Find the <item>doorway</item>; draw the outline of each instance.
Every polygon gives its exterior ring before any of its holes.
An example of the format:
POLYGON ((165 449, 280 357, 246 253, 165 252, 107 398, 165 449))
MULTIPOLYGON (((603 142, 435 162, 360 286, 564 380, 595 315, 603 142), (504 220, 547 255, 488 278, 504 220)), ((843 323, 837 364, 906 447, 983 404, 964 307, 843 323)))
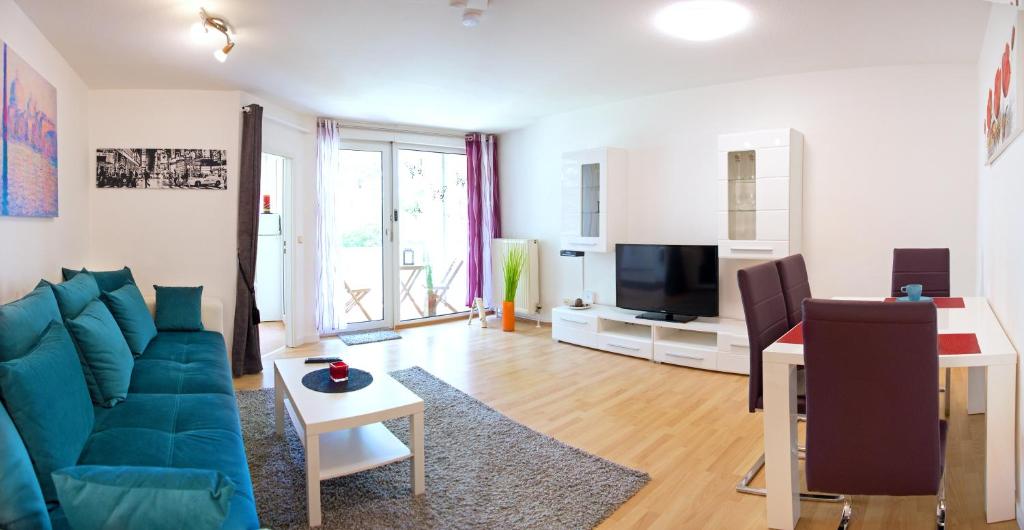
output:
POLYGON ((466 267, 468 232, 466 157, 462 149, 375 142, 342 142, 339 172, 340 179, 334 213, 338 228, 336 237, 342 286, 338 286, 333 306, 345 314, 345 332, 393 328, 398 323, 435 318, 465 312, 466 267))
POLYGON ((287 346, 288 309, 287 252, 287 229, 288 213, 287 203, 288 174, 291 162, 288 158, 268 153, 262 153, 260 192, 260 212, 258 223, 257 263, 254 283, 256 304, 260 312, 260 349, 262 356, 280 351, 287 346))

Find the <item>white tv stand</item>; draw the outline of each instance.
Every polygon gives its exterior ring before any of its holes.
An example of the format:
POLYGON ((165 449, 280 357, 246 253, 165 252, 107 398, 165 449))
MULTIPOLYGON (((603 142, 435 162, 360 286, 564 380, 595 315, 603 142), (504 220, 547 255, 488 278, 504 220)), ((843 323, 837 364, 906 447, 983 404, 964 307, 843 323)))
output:
POLYGON ((552 336, 554 340, 655 361, 702 369, 745 374, 749 372, 749 353, 745 323, 741 320, 702 317, 687 323, 659 321, 636 318, 641 313, 602 305, 595 305, 588 309, 576 310, 563 306, 552 309, 552 336))

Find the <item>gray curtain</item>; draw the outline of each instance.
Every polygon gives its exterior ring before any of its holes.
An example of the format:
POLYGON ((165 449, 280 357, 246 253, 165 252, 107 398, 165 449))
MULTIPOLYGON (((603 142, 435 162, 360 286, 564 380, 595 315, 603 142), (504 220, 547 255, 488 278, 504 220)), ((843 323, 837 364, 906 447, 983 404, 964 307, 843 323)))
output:
POLYGON ((234 377, 262 372, 262 363, 260 353, 259 328, 260 316, 255 301, 254 281, 257 255, 258 225, 262 146, 262 106, 253 104, 243 108, 239 189, 237 249, 238 274, 236 284, 236 299, 233 332, 232 369, 234 377))

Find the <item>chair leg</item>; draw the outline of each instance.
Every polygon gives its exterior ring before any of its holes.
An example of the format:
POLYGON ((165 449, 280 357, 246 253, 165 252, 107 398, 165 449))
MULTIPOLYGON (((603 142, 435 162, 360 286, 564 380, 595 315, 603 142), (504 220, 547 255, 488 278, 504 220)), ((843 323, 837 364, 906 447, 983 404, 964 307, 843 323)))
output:
POLYGON ((947 420, 950 418, 951 408, 950 401, 951 403, 951 368, 947 367, 945 371, 944 400, 944 405, 945 417, 947 420))
POLYGON ((940 481, 940 485, 937 497, 936 518, 937 530, 945 530, 946 515, 944 473, 944 471, 940 481))
MULTIPOLYGON (((762 496, 766 496, 766 489, 753 487, 750 484, 755 476, 763 469, 765 461, 765 455, 762 453, 752 466, 737 484, 736 491, 741 493, 762 496)), ((800 492, 800 500, 823 502, 840 502, 844 501, 844 497, 840 495, 835 495, 815 493, 810 493, 800 492)))
POLYGON ((848 527, 853 514, 852 502, 849 498, 845 498, 844 503, 841 519, 837 530, 847 530, 848 527))

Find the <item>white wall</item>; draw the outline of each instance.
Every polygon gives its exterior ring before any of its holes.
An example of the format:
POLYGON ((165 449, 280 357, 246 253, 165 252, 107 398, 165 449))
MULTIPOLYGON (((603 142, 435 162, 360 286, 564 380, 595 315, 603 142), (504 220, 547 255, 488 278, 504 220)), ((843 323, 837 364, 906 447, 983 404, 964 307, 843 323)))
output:
MULTIPOLYGON (((628 149, 628 243, 716 244, 716 155, 718 134, 790 126, 805 134, 803 247, 815 296, 886 294, 890 286, 891 248, 903 246, 941 246, 952 248, 953 292, 973 295, 976 275, 976 110, 974 65, 936 65, 845 70, 776 77, 656 95, 550 117, 528 127, 501 135, 500 160, 503 232, 504 236, 541 238, 542 304, 548 309, 580 291, 579 259, 559 257, 560 157, 566 151, 609 145, 628 149)), ((586 257, 587 289, 597 291, 599 302, 614 303, 614 254, 591 254, 586 257)), ((737 261, 722 266, 722 315, 741 317, 734 270, 752 262, 737 261)))
MULTIPOLYGON (((125 90, 94 90, 89 93, 89 153, 95 153, 95 149, 114 147, 207 148, 227 150, 228 190, 180 190, 98 189, 93 182, 89 187, 92 197, 89 266, 98 269, 114 268, 129 264, 143 293, 151 292, 153 284, 179 286, 204 285, 204 295, 222 299, 225 311, 225 339, 231 345, 237 270, 236 249, 241 93, 231 91, 125 90)), ((91 176, 95 174, 95 155, 88 166, 91 176)))
POLYGON ((59 281, 61 266, 75 267, 84 265, 89 247, 89 209, 87 141, 87 86, 12 0, 0 0, 0 40, 7 42, 11 48, 56 88, 58 104, 58 184, 59 218, 48 219, 0 217, 0 303, 11 301, 32 289, 41 277, 59 281))
MULTIPOLYGON (((975 93, 977 115, 971 129, 977 148, 977 165, 979 169, 979 282, 982 294, 986 297, 1018 352, 1024 344, 1024 233, 1024 214, 1020 207, 1024 189, 1024 141, 1020 137, 990 166, 985 166, 985 152, 982 126, 986 109, 981 105, 990 87, 1002 45, 1009 37, 1014 17, 1013 8, 1005 6, 993 6, 978 66, 978 82, 975 93)), ((1017 445, 1017 517, 1020 525, 1024 525, 1024 420, 1024 394, 1020 390, 1024 369, 1024 363, 1018 362, 1017 445)))

